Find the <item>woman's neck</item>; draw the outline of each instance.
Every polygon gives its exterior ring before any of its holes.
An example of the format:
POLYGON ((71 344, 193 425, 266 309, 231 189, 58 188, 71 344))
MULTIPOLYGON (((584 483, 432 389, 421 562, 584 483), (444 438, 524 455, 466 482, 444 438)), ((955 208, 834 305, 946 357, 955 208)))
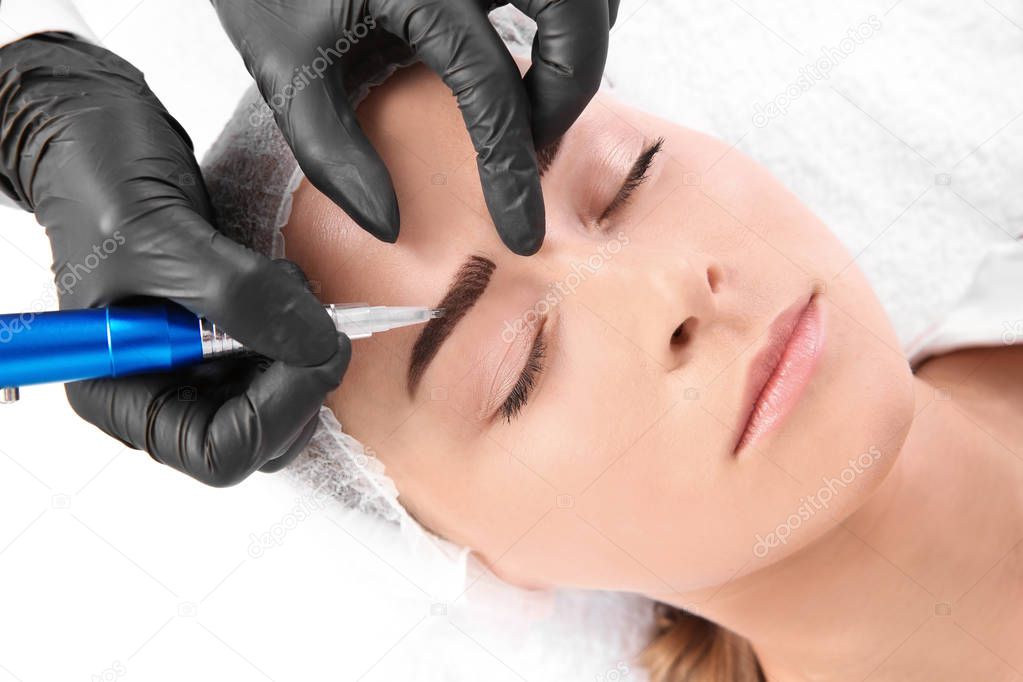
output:
POLYGON ((996 428, 978 415, 975 395, 990 399, 986 391, 966 391, 960 400, 955 384, 917 377, 916 416, 892 472, 859 510, 819 540, 779 563, 712 591, 679 601, 678 607, 696 604, 700 613, 752 640, 770 680, 946 679, 952 670, 972 679, 1015 679, 1023 664, 1008 633, 1023 631, 1023 427, 996 428), (1016 441, 1011 429, 1021 431, 1016 441))

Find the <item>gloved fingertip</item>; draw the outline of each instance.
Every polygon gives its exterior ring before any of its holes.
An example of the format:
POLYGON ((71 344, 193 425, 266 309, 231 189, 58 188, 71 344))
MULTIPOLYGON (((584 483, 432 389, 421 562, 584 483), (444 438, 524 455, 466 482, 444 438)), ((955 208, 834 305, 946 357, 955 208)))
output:
POLYGON ((321 375, 323 382, 320 388, 324 394, 329 394, 340 386, 351 362, 352 348, 350 339, 344 334, 339 332, 332 334, 332 339, 337 350, 331 357, 329 361, 320 368, 321 375))
POLYGON ((322 146, 304 139, 296 147, 296 156, 309 182, 338 206, 356 223, 379 240, 392 243, 398 238, 400 215, 397 196, 388 169, 368 141, 360 135, 354 139, 348 139, 346 143, 329 154, 322 146), (339 161, 333 156, 341 156, 345 161, 339 161))
POLYGON ((533 64, 523 81, 531 101, 530 120, 534 149, 544 149, 563 136, 576 121, 599 90, 602 78, 604 59, 594 62, 601 64, 599 69, 592 64, 576 67, 568 78, 563 69, 554 68, 543 62, 533 64))
POLYGON ((619 12, 620 0, 610 0, 609 7, 609 28, 613 28, 617 22, 619 12))
POLYGON ((479 164, 480 175, 486 204, 497 231, 506 247, 517 255, 527 256, 535 254, 542 246, 546 230, 545 205, 536 158, 531 150, 526 154, 515 150, 497 161, 493 158, 479 164))
POLYGON ((522 256, 531 256, 538 252, 542 246, 545 235, 545 227, 543 225, 511 235, 505 234, 501 235, 507 247, 516 254, 522 256))
POLYGON ((384 195, 380 209, 377 213, 380 217, 376 220, 371 233, 379 239, 387 243, 395 243, 398 239, 400 228, 400 210, 397 197, 393 187, 388 187, 388 191, 384 195))
MULTIPOLYGON (((348 192, 349 207, 345 209, 353 220, 373 236, 381 241, 388 243, 396 243, 400 228, 400 212, 397 197, 392 187, 388 183, 388 187, 364 193, 359 198, 352 198, 352 191, 348 192)), ((344 209, 342 200, 335 199, 335 203, 340 203, 344 209)))
POLYGON ((345 359, 345 366, 346 368, 349 360, 350 360, 352 352, 352 345, 351 341, 347 335, 341 334, 339 337, 339 343, 340 353, 345 359))
MULTIPOLYGON (((541 191, 538 187, 522 196, 519 200, 504 204, 504 209, 493 216, 498 227, 498 231, 504 244, 515 254, 528 257, 539 251, 544 241, 546 230, 546 215, 541 191)), ((498 205, 492 196, 487 202, 492 208, 498 205)))
POLYGON ((366 230, 376 238, 381 241, 387 243, 392 244, 396 243, 399 235, 399 229, 396 223, 389 223, 378 223, 374 224, 368 223, 363 225, 366 230))
POLYGON ((297 281, 308 290, 310 289, 310 283, 304 272, 298 264, 285 258, 277 258, 273 260, 275 266, 297 281))
POLYGON ((559 141, 563 136, 565 131, 559 131, 558 127, 540 119, 534 115, 532 123, 533 142, 535 149, 540 150, 548 149, 559 141))
POLYGON ((340 372, 342 378, 346 372, 351 361, 352 349, 351 339, 344 334, 338 334, 339 355, 340 361, 340 372))
POLYGON ((319 423, 319 415, 312 418, 306 425, 295 440, 282 455, 269 461, 258 470, 263 473, 276 473, 290 465, 305 449, 315 434, 319 423))

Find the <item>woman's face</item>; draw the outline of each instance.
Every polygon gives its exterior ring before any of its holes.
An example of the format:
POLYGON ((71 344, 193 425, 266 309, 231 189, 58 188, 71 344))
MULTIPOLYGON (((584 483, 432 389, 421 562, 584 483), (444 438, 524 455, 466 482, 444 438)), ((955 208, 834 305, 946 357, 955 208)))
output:
POLYGON ((399 73, 360 107, 359 119, 391 171, 403 214, 398 244, 378 243, 307 183, 298 190, 286 235, 287 255, 302 266, 324 302, 366 302, 376 305, 444 305, 449 314, 426 330, 414 327, 355 342, 351 367, 330 403, 347 430, 383 459, 407 507, 428 527, 458 544, 470 546, 499 576, 526 586, 564 585, 665 594, 712 586, 780 560, 825 532, 857 507, 888 471, 905 434, 912 409, 910 374, 884 313, 849 255, 821 222, 764 170, 730 146, 599 95, 564 138, 543 179, 548 230, 542 251, 526 259, 503 248, 487 214, 467 133, 453 98, 438 79, 420 67, 399 73))

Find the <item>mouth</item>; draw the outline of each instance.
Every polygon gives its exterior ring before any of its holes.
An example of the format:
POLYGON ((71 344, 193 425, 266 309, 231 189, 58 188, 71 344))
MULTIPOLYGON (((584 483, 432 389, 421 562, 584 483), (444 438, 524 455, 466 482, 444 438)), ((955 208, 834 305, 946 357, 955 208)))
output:
POLYGON ((824 317, 815 293, 806 298, 802 298, 779 315, 769 329, 767 343, 750 364, 742 418, 743 429, 733 450, 733 456, 755 443, 781 425, 788 414, 794 409, 812 378, 822 351, 824 340, 824 317))

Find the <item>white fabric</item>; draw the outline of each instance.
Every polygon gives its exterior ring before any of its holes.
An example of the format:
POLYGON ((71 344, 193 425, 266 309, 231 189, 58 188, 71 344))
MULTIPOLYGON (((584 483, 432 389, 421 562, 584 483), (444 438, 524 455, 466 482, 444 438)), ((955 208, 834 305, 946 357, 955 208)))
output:
POLYGON ((70 0, 3 0, 0 4, 0 47, 36 33, 51 31, 61 31, 71 33, 83 38, 95 41, 94 35, 70 0))
MULTIPOLYGON (((950 132, 960 120, 906 114, 907 89, 914 87, 973 92, 998 42, 982 39, 994 30, 973 17, 976 8, 915 8, 904 2, 901 21, 883 14, 891 4, 837 10, 833 3, 812 4, 796 12, 781 12, 772 3, 742 3, 756 18, 712 0, 695 0, 683 7, 670 0, 624 1, 607 74, 623 100, 731 141, 766 165, 816 210, 851 249, 877 289, 903 339, 910 339, 958 298, 984 253, 1007 238, 990 224, 1011 225, 1016 196, 1002 191, 994 203, 973 197, 973 209, 950 192, 953 188, 969 199, 971 185, 999 187, 1023 157, 1018 137, 1008 137, 978 152, 952 174, 951 185, 937 184, 944 167, 933 168, 878 125, 912 122, 905 134, 913 146, 942 164, 950 132), (852 54, 828 80, 793 104, 788 114, 759 129, 752 122, 757 97, 766 102, 817 54, 818 45, 801 45, 805 56, 794 55, 770 32, 822 37, 823 46, 875 12, 882 17, 882 28, 871 44, 881 57, 852 54), (975 50, 933 51, 926 40, 964 26, 973 28, 975 50), (832 86, 863 101, 864 113, 835 93, 832 86), (920 30, 919 36, 900 35, 900 25, 920 30), (737 49, 705 36, 728 36, 737 49), (908 71, 893 78, 894 64, 908 71), (908 63, 904 54, 926 55, 908 63), (666 82, 664 73, 679 74, 666 82)), ((403 641, 401 655, 389 656, 386 679, 479 680, 481 657, 490 678, 507 667, 510 679, 644 679, 633 658, 648 639, 652 624, 651 602, 634 596, 571 591, 529 592, 503 584, 462 553, 431 536, 403 514, 381 464, 372 462, 359 444, 345 436, 331 414, 324 409, 316 442, 291 469, 306 487, 326 480, 346 505, 374 510, 372 514, 345 511, 348 529, 366 528, 363 540, 413 581, 430 587, 423 596, 423 609, 435 602, 455 628, 434 627, 413 642, 403 641), (350 475, 367 472, 370 478, 353 500, 350 475), (476 643, 467 645, 464 629, 476 643)), ((281 255, 278 229, 288 217, 287 191, 301 175, 289 174, 281 198, 259 211, 270 234, 260 240, 281 255)), ((1000 126, 985 118, 986 132, 967 129, 962 157, 1000 126)), ((528 36, 506 36, 507 42, 528 45, 528 36)), ((969 329, 974 321, 967 315, 954 328, 969 329)), ((982 290, 1021 291, 987 284, 982 290)), ((217 175, 237 179, 236 167, 217 175)), ((990 323, 981 338, 992 340, 993 329, 990 323)), ((951 349, 925 340, 927 349, 951 349)), ((381 610, 387 612, 387 596, 381 595, 381 610)), ((966 342, 959 332, 952 342, 966 342)))
POLYGON ((949 310, 967 288, 977 265, 993 245, 1009 241, 1023 230, 1023 89, 1016 84, 1023 69, 1023 11, 1019 2, 918 2, 891 0, 777 2, 773 0, 623 0, 618 24, 613 32, 607 74, 623 102, 720 138, 763 164, 809 206, 847 246, 883 303, 903 344, 909 344, 949 310), (789 104, 787 113, 758 128, 753 119, 757 110, 798 82, 807 65, 840 46, 850 31, 868 22, 873 14, 882 27, 833 67, 828 78, 816 81, 789 104))
MULTIPOLYGON (((419 637, 404 643, 401 658, 388 662, 395 674, 380 673, 382 679, 414 679, 418 681, 481 680, 481 665, 493 669, 495 657, 511 673, 507 679, 553 680, 576 679, 627 679, 641 682, 647 677, 633 662, 652 634, 652 603, 642 596, 574 590, 528 591, 503 583, 481 565, 468 551, 433 535, 417 523, 399 503, 399 494, 380 461, 346 433, 327 407, 321 408, 319 428, 310 445, 286 471, 308 501, 338 518, 338 526, 420 590, 420 611, 431 616, 419 637), (481 661, 481 646, 487 653, 481 661)), ((381 618, 387 617, 389 596, 380 594, 381 618)), ((409 609, 407 595, 400 606, 409 609)))
MULTIPOLYGON (((806 2, 796 8, 763 0, 722 3, 717 0, 623 0, 619 26, 615 30, 608 72, 623 100, 738 144, 794 189, 856 253, 867 248, 860 260, 904 339, 914 337, 957 298, 1001 226, 1011 229, 1023 215, 1023 194, 1017 190, 1023 167, 1023 119, 1011 125, 958 169, 950 167, 1023 110, 1023 89, 1004 87, 1023 68, 1023 47, 1017 30, 984 3, 806 2), (838 68, 832 78, 793 104, 789 114, 758 130, 749 122, 757 100, 765 101, 787 83, 807 60, 790 51, 771 31, 796 44, 808 56, 820 46, 834 44, 848 26, 873 11, 885 19, 878 38, 838 68), (869 119, 875 119, 940 165, 936 170, 869 119), (950 187, 935 185, 934 176, 943 170, 953 173, 950 187), (846 93, 869 113, 869 118, 836 94, 832 86, 846 93), (910 207, 910 202, 930 186, 929 194, 910 207), (953 189, 971 202, 977 211, 951 193, 953 189)), ((461 566, 472 587, 450 603, 439 588, 422 595, 424 608, 435 601, 447 610, 447 618, 426 622, 396 645, 367 679, 487 680, 642 679, 634 665, 626 677, 619 666, 646 640, 648 603, 630 597, 575 592, 533 593, 511 588, 475 571, 470 562, 461 566)), ((357 511, 347 529, 406 575, 416 575, 414 556, 396 525, 357 511)), ((392 596, 363 580, 360 589, 379 593, 378 609, 338 613, 338 617, 366 623, 393 619, 392 596)), ((32 33, 29 23, 5 19, 10 6, 31 6, 30 22, 52 16, 48 7, 68 4, 52 0, 2 0, 0 18, 32 33)), ((371 553, 353 552, 336 566, 337 581, 345 581, 356 564, 384 573, 371 553)), ((167 103, 173 113, 188 109, 197 97, 189 85, 175 101, 173 93, 167 103)), ((148 53, 150 36, 139 36, 135 52, 121 51, 133 62, 148 53)), ((368 642, 338 641, 338 655, 357 647, 373 648, 368 642)), ((341 531, 329 525, 320 541, 335 544, 341 531)), ((75 30, 45 20, 37 30, 75 30)), ((1001 10, 1022 20, 1008 2, 1001 10)))
MULTIPOLYGON (((1009 87, 1023 70, 1023 46, 1018 31, 989 5, 1023 23, 1023 15, 1010 2, 948 3, 808 0, 795 5, 767 0, 624 0, 607 70, 625 101, 722 138, 761 161, 807 202, 856 253, 869 246, 860 260, 904 338, 911 338, 944 312, 967 285, 998 224, 1009 229, 1023 217, 1023 119, 1011 124, 956 171, 950 167, 1023 111, 1023 88, 1009 87), (879 37, 837 69, 832 78, 793 104, 789 115, 760 130, 750 124, 754 104, 776 94, 806 60, 788 49, 771 31, 794 43, 807 55, 844 34, 846 27, 872 11, 885 18, 879 37), (844 91, 875 118, 953 175, 950 187, 935 186, 932 167, 836 94, 831 87, 844 91), (910 202, 929 186, 930 192, 903 214, 910 202), (971 202, 976 211, 951 193, 953 189, 971 202)), ((637 670, 625 677, 618 666, 645 639, 644 607, 620 596, 569 592, 536 594, 504 587, 484 575, 459 599, 446 605, 447 617, 430 618, 401 640, 419 616, 388 631, 376 626, 395 621, 395 597, 382 587, 389 572, 375 554, 412 576, 403 561, 415 562, 394 525, 360 513, 345 528, 371 549, 363 552, 331 524, 303 528, 315 545, 354 548, 326 570, 284 572, 266 595, 258 584, 242 598, 267 603, 296 583, 316 582, 315 588, 293 589, 304 598, 303 613, 324 609, 325 595, 354 580, 360 591, 377 595, 370 609, 345 604, 331 611, 337 621, 358 622, 369 633, 384 633, 384 637, 334 640, 328 656, 294 636, 297 631, 316 643, 316 621, 277 620, 285 644, 275 656, 249 648, 236 619, 229 634, 213 628, 257 663, 307 655, 324 663, 317 675, 353 680, 366 669, 349 667, 346 652, 366 649, 383 658, 365 680, 638 680, 637 670)), ((206 54, 207 44, 188 42, 196 32, 189 8, 211 12, 206 1, 182 5, 180 23, 164 15, 173 3, 146 3, 110 40, 119 41, 118 52, 164 81, 153 85, 173 113, 190 112, 189 132, 200 131, 199 149, 205 148, 214 133, 204 128, 208 119, 223 120, 232 106, 219 105, 220 88, 195 89, 196 67, 183 70, 170 49, 206 54), (152 25, 164 36, 133 30, 152 25)), ((152 645, 173 653, 195 643, 188 628, 166 627, 152 645)), ((222 654, 237 664, 230 679, 266 679, 225 647, 222 654)), ((282 551, 312 565, 323 557, 303 547, 298 535, 282 551)), ((198 542, 224 542, 216 530, 200 529, 198 542)), ((110 654, 131 652, 142 636, 127 639, 110 654)), ((207 577, 211 586, 229 569, 212 566, 207 577)), ((421 614, 443 593, 422 594, 421 614)), ((227 591, 252 568, 250 564, 227 581, 227 591)), ((96 2, 88 16, 102 15, 107 2, 96 2)), ((258 615, 249 617, 262 628, 274 622, 258 615)), ((20 0, 41 10, 46 0, 20 0)), ((217 64, 238 59, 230 50, 217 64)), ((128 527, 108 524, 121 535, 128 527)), ((115 613, 126 604, 113 600, 115 613)))
MULTIPOLYGON (((469 552, 432 535, 412 519, 400 504, 398 492, 382 464, 344 431, 327 407, 321 409, 320 427, 309 447, 289 469, 292 479, 320 494, 343 503, 347 527, 362 527, 362 541, 372 543, 375 552, 386 552, 388 562, 424 590, 423 604, 457 629, 435 628, 406 651, 402 671, 414 669, 419 680, 477 680, 479 662, 468 653, 439 660, 433 653, 439 645, 448 649, 464 642, 458 626, 469 629, 501 662, 514 661, 514 673, 527 679, 552 680, 575 678, 645 679, 645 672, 635 667, 634 658, 648 639, 652 626, 650 601, 636 596, 567 590, 534 593, 504 584, 471 559, 469 552)), ((1023 243, 1017 241, 994 247, 983 260, 967 293, 942 321, 908 348, 914 367, 927 358, 968 347, 1022 344, 1023 336, 1023 243)))
POLYGON ((960 300, 942 320, 909 346, 907 351, 912 365, 917 366, 928 358, 971 347, 991 347, 1023 344, 1023 243, 1018 241, 999 245, 991 249, 982 261, 971 284, 960 300))
MULTIPOLYGON (((466 549, 454 546, 421 527, 400 504, 397 490, 381 462, 344 431, 330 410, 323 407, 318 430, 309 446, 286 471, 303 492, 342 520, 344 529, 422 591, 422 613, 442 612, 439 620, 431 618, 425 635, 402 642, 403 652, 392 674, 380 673, 386 679, 445 680, 493 679, 494 658, 514 673, 508 679, 626 679, 641 682, 646 676, 633 662, 652 634, 653 602, 639 596, 574 590, 527 591, 503 583, 483 567, 466 549), (458 655, 436 656, 438 649, 458 655), (490 652, 481 659, 479 646, 490 652)), ((246 94, 203 162, 204 177, 217 213, 218 227, 233 239, 273 258, 287 255, 281 230, 290 217, 291 195, 304 176, 273 121, 272 113, 253 88, 246 94)), ((512 8, 494 11, 491 18, 511 52, 527 56, 535 29, 512 8)), ((394 69, 389 69, 347 89, 353 106, 361 102, 373 86, 384 81, 394 69)), ((389 612, 387 595, 381 594, 381 618, 389 612)))
POLYGON ((344 433, 333 413, 327 407, 321 407, 319 428, 307 448, 287 470, 290 476, 306 489, 312 489, 314 500, 339 502, 345 510, 384 522, 392 527, 395 540, 400 539, 415 567, 419 583, 430 585, 429 590, 439 595, 455 595, 466 585, 469 552, 433 535, 418 524, 398 501, 398 492, 392 480, 386 475, 383 463, 369 452, 355 439, 344 433))

